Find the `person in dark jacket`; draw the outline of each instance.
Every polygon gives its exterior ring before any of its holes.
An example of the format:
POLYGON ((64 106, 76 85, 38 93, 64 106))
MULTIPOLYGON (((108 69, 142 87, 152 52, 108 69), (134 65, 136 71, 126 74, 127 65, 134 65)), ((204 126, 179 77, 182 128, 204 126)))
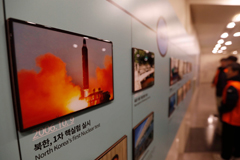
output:
POLYGON ((231 65, 232 63, 236 63, 238 59, 237 57, 231 55, 231 57, 230 55, 227 59, 227 65, 231 65))
POLYGON ((216 96, 217 108, 220 107, 222 98, 222 93, 225 86, 227 82, 226 74, 227 70, 227 68, 226 70, 228 60, 226 58, 222 58, 220 61, 221 65, 217 70, 212 82, 212 87, 216 87, 216 96))
POLYGON ((221 106, 219 107, 219 111, 221 115, 221 119, 223 123, 222 134, 222 143, 221 158, 224 160, 230 160, 232 156, 234 156, 234 160, 240 160, 240 74, 240 64, 237 63, 233 63, 229 65, 227 75, 227 83, 223 91, 222 102, 221 106))

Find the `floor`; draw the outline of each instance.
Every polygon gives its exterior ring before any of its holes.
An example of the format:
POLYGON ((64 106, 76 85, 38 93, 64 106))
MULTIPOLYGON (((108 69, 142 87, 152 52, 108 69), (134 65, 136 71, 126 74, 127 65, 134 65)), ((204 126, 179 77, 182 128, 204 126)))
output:
POLYGON ((217 113, 215 98, 215 89, 211 88, 210 84, 201 84, 199 88, 198 97, 195 103, 196 103, 191 112, 192 115, 190 121, 190 130, 185 149, 184 153, 178 156, 178 160, 214 160, 213 155, 219 153, 221 145, 220 141, 219 128, 218 118, 215 116, 217 113))

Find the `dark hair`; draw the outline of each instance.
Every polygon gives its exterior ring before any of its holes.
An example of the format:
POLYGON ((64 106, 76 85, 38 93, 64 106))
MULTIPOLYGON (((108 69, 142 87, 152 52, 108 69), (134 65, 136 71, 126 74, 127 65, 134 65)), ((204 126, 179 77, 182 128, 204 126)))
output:
POLYGON ((112 159, 113 160, 116 158, 119 159, 119 157, 117 153, 112 159))
POLYGON ((233 70, 231 71, 238 71, 240 74, 240 64, 238 63, 233 63, 228 66, 233 70))
POLYGON ((223 58, 219 61, 222 62, 229 60, 226 58, 223 58))
POLYGON ((234 56, 230 56, 226 59, 232 61, 237 62, 238 58, 234 56))

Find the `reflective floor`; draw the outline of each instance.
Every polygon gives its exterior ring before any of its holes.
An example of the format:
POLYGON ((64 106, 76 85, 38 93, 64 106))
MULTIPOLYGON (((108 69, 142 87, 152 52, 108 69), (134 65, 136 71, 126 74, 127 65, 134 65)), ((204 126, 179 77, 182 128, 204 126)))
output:
POLYGON ((209 86, 211 85, 209 84, 201 84, 199 88, 198 94, 196 99, 195 106, 192 108, 191 113, 192 115, 190 121, 190 129, 185 148, 184 153, 183 153, 178 156, 178 160, 214 160, 213 155, 219 153, 220 151, 221 146, 220 139, 220 126, 218 122, 218 118, 216 117, 217 111, 215 99, 215 90, 209 86))

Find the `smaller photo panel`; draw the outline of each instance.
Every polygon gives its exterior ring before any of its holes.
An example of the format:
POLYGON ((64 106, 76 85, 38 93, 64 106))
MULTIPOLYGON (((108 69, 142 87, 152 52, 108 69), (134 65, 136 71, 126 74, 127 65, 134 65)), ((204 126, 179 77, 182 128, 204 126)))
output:
POLYGON ((170 60, 170 86, 174 84, 180 80, 181 80, 181 78, 179 74, 179 60, 175 58, 171 57, 170 60))
POLYGON ((188 83, 188 91, 190 91, 191 87, 191 80, 189 80, 188 83))
POLYGON ((189 62, 186 62, 186 66, 187 72, 188 74, 190 72, 189 67, 189 62))
POLYGON ((145 150, 146 150, 153 140, 154 128, 154 113, 152 112, 143 120, 136 126, 133 129, 133 158, 134 160, 138 160, 141 159, 144 154, 145 150))
POLYGON ((189 80, 186 84, 186 92, 190 91, 189 90, 189 80))
POLYGON ((154 62, 155 56, 153 52, 148 52, 150 51, 134 48, 132 48, 132 60, 133 86, 132 88, 133 92, 137 92, 150 87, 154 85, 155 71, 154 62))
POLYGON ((185 99, 187 91, 187 88, 185 83, 183 86, 183 99, 185 99))
POLYGON ((179 74, 181 80, 182 79, 184 74, 184 64, 183 60, 179 60, 179 64, 178 62, 179 68, 178 66, 179 70, 179 74))
POLYGON ((191 71, 191 63, 189 61, 187 67, 188 73, 192 72, 191 71))
POLYGON ((187 71, 186 72, 186 68, 185 65, 186 67, 186 62, 184 60, 183 62, 183 74, 185 75, 187 71))
POLYGON ((184 64, 184 74, 187 74, 188 73, 187 66, 188 62, 185 61, 184 64))
POLYGON ((190 79, 189 81, 189 91, 191 89, 192 85, 192 81, 190 79))
POLYGON ((127 160, 127 137, 126 135, 124 136, 114 144, 102 154, 97 158, 94 160, 127 160))
POLYGON ((174 93, 173 95, 169 97, 169 106, 168 113, 168 117, 172 116, 171 115, 174 111, 176 107, 176 94, 174 93))
POLYGON ((177 105, 181 104, 180 103, 183 99, 183 88, 182 87, 178 89, 177 96, 177 105))

